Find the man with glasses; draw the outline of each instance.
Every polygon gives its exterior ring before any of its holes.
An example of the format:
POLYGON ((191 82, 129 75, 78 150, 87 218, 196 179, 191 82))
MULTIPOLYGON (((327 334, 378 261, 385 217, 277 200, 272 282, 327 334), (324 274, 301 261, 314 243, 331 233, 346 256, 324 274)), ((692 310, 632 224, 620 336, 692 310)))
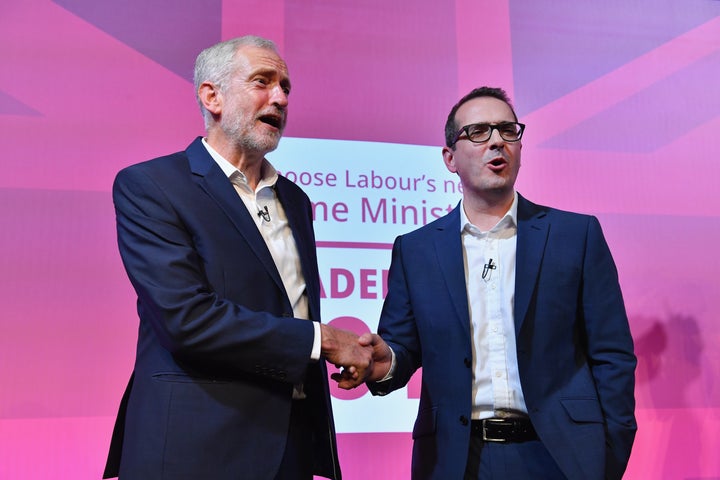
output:
MULTIPOLYGON (((359 339, 362 345, 373 345, 375 364, 367 383, 373 394, 383 395, 406 385, 415 371, 422 367, 422 387, 418 414, 413 433, 413 479, 556 479, 589 480, 620 479, 627 465, 636 429, 634 414, 634 373, 636 359, 614 262, 596 218, 534 204, 515 192, 514 186, 521 164, 522 137, 525 126, 519 122, 504 90, 484 86, 469 93, 452 108, 445 127, 446 145, 442 151, 446 168, 459 176, 463 187, 462 201, 450 214, 395 240, 388 282, 389 289, 382 312, 377 335, 366 334, 359 339)), ((339 373, 334 377, 342 388, 351 388, 359 381, 339 373)))

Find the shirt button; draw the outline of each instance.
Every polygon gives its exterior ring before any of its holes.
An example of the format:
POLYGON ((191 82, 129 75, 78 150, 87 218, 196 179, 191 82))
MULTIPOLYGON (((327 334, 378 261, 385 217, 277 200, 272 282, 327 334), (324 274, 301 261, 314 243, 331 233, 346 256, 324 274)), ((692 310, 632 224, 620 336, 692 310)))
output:
POLYGON ((502 373, 501 371, 497 371, 495 374, 496 377, 498 378, 502 377, 502 373))

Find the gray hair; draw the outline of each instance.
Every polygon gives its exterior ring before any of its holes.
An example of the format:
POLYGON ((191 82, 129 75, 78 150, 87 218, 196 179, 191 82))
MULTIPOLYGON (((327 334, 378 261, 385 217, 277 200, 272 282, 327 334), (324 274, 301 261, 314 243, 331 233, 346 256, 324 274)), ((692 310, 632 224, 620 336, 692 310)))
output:
POLYGON ((228 79, 236 69, 235 55, 239 48, 250 46, 271 50, 277 54, 277 47, 273 41, 253 35, 247 35, 218 43, 203 50, 197 57, 194 70, 194 85, 196 97, 207 129, 213 116, 204 106, 199 98, 198 91, 201 84, 205 82, 213 83, 221 91, 225 90, 228 79))

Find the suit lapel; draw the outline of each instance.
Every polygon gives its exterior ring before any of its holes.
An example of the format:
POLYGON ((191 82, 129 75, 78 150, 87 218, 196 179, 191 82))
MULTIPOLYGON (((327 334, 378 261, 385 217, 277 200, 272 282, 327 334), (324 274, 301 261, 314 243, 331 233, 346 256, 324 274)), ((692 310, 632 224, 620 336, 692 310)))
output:
POLYGON ((547 218, 546 211, 539 206, 528 201, 519 195, 518 202, 518 222, 516 262, 515 309, 515 320, 516 336, 519 333, 528 310, 529 305, 537 280, 548 236, 550 226, 547 218))
POLYGON ((284 292, 284 287, 278 271, 270 253, 253 219, 228 178, 212 158, 202 144, 200 136, 186 150, 191 170, 196 177, 199 185, 218 205, 225 213, 238 232, 245 240, 254 254, 258 257, 280 289, 284 292))
POLYGON ((465 278, 460 219, 459 204, 452 212, 437 222, 437 230, 434 243, 441 273, 447 286, 449 295, 457 316, 465 333, 470 336, 470 322, 466 283, 465 278))

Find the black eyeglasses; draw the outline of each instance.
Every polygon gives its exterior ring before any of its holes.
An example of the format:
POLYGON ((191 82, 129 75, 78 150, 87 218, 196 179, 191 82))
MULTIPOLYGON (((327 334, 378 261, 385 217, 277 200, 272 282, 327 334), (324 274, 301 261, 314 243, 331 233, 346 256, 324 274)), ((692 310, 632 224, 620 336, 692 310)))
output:
POLYGON ((451 146, 454 146, 458 140, 466 139, 474 143, 483 143, 487 141, 491 138, 493 130, 497 130, 503 140, 510 142, 520 141, 525 128, 524 124, 516 122, 503 122, 498 124, 479 123, 466 125, 461 128, 457 133, 451 146))

